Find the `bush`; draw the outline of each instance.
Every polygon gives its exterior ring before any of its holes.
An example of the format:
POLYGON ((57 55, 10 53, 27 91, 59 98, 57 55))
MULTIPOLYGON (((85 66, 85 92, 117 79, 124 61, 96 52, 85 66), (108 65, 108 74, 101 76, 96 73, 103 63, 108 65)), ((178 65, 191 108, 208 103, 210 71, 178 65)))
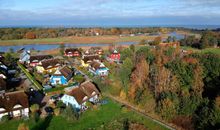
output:
POLYGON ((19 123, 18 130, 29 130, 29 128, 25 123, 21 123, 20 125, 19 123))
POLYGON ((1 120, 3 122, 9 121, 10 117, 7 115, 6 115, 2 117, 1 120))
POLYGON ((56 105, 57 108, 60 108, 65 106, 65 105, 61 100, 57 102, 56 105))
POLYGON ((61 108, 56 108, 55 110, 54 108, 54 113, 56 116, 60 115, 61 110, 59 109, 61 108))
POLYGON ((79 115, 76 110, 77 109, 75 109, 70 105, 69 104, 66 108, 66 110, 65 108, 62 114, 64 117, 65 118, 69 121, 73 121, 78 120, 79 116, 79 115))
POLYGON ((40 108, 38 104, 33 104, 33 106, 32 104, 30 108, 31 112, 35 113, 35 112, 39 111, 40 108))

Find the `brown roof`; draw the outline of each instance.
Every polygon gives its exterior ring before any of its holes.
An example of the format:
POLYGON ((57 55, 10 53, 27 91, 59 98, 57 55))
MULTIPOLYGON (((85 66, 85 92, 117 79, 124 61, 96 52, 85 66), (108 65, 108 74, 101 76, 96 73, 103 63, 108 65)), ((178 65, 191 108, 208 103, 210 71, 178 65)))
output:
POLYGON ((85 93, 78 87, 74 88, 70 93, 67 94, 73 96, 76 100, 78 103, 79 104, 81 104, 87 100, 88 99, 83 100, 85 96, 86 98, 86 96, 89 97, 85 94, 87 93, 85 93))
POLYGON ((64 77, 68 79, 72 76, 73 72, 69 67, 66 66, 62 68, 61 67, 60 71, 64 77))
POLYGON ((99 62, 95 61, 94 61, 89 65, 94 68, 95 68, 96 71, 98 69, 98 67, 99 69, 101 64, 99 62))
POLYGON ((100 57, 97 55, 94 55, 90 56, 85 56, 83 59, 83 60, 86 64, 88 61, 99 60, 100 60, 100 57))
POLYGON ((6 83, 4 79, 2 78, 0 78, 0 91, 5 90, 6 90, 6 83))
POLYGON ((98 94, 100 94, 100 93, 96 87, 92 82, 88 81, 85 82, 80 85, 80 86, 73 89, 72 90, 69 94, 68 92, 68 95, 73 96, 79 104, 81 104, 86 101, 90 99, 88 98, 90 98, 98 94), (95 92, 95 95, 92 95, 93 92, 95 92), (85 99, 83 98, 88 97, 85 99))
POLYGON ((50 60, 46 60, 42 61, 42 65, 45 70, 48 69, 60 66, 60 64, 61 64, 59 59, 48 59, 50 60))
POLYGON ((80 54, 82 53, 78 50, 80 49, 74 48, 67 48, 66 50, 65 48, 65 53, 68 54, 68 52, 72 52, 73 53, 78 52, 80 54))
POLYGON ((54 58, 50 55, 37 55, 35 56, 30 56, 30 62, 32 62, 36 60, 38 62, 42 61, 42 60, 54 58))
POLYGON ((83 91, 84 92, 86 93, 88 97, 92 97, 95 96, 91 94, 94 92, 97 94, 99 94, 100 93, 96 87, 92 82, 88 81, 85 82, 80 85, 80 87, 83 91))
MULTIPOLYGON (((28 96, 22 91, 16 91, 18 92, 13 92, 4 94, 0 96, 0 108, 4 108, 6 111, 6 112, 10 112, 10 111, 18 109, 18 110, 21 109, 28 108, 29 106, 28 100, 28 96), (20 105, 23 107, 19 108, 12 108, 16 105, 20 105)), ((0 113, 4 113, 4 112, 0 112, 0 113)))

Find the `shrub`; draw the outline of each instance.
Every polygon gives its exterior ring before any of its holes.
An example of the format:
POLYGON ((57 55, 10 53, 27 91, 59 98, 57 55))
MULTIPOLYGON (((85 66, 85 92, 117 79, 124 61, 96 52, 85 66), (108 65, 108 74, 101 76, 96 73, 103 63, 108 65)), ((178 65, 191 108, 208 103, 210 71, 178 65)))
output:
POLYGON ((56 116, 60 115, 60 108, 56 108, 55 110, 54 108, 54 113, 56 116))
POLYGON ((8 115, 6 115, 2 117, 1 120, 3 122, 9 121, 9 119, 10 119, 8 115))
POLYGON ((40 108, 38 104, 33 104, 33 106, 32 104, 30 108, 31 112, 35 113, 35 112, 39 111, 40 108))
POLYGON ((19 123, 18 130, 29 130, 29 128, 25 123, 21 123, 20 125, 19 123))

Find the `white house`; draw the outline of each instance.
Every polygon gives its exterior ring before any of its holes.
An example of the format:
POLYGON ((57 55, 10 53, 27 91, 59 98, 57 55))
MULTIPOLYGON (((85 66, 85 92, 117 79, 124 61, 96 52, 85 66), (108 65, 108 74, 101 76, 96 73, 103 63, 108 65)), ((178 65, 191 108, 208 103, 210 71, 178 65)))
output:
POLYGON ((63 101, 63 103, 67 105, 71 105, 75 108, 79 110, 84 109, 86 109, 87 108, 86 103, 88 101, 94 103, 96 103, 98 101, 98 97, 100 93, 96 87, 92 82, 88 81, 87 81, 83 83, 78 87, 73 88, 71 91, 63 95, 63 98, 62 96, 61 101, 63 101))
POLYGON ((17 92, 4 93, 0 95, 0 120, 3 116, 7 115, 11 117, 28 117, 29 115, 29 107, 28 98, 26 94, 22 91, 15 91, 17 92))
POLYGON ((106 67, 105 66, 104 64, 99 61, 92 61, 94 62, 90 63, 89 67, 89 71, 95 75, 102 76, 107 76, 109 71, 110 70, 106 67))

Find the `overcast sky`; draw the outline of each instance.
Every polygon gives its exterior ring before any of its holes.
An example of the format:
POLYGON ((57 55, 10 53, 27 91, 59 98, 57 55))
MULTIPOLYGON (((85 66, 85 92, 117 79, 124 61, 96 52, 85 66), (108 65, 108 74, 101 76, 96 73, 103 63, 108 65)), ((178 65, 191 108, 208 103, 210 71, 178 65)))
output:
POLYGON ((61 26, 70 25, 96 25, 100 26, 107 25, 220 25, 220 0, 0 0, 0 26, 10 25, 15 26, 24 25, 57 25, 61 26))

